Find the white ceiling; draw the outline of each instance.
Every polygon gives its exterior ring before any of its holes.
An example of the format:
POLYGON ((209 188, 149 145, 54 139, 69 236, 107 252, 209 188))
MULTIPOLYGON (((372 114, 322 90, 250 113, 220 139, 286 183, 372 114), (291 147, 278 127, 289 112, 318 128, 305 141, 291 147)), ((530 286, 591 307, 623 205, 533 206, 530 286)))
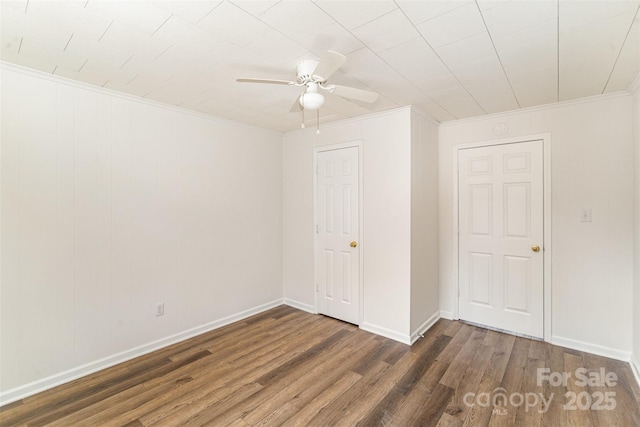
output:
MULTIPOLYGON (((300 127, 301 114, 288 112, 301 89, 295 87, 234 82, 237 76, 295 80, 295 65, 303 59, 317 59, 328 49, 347 55, 348 61, 329 81, 379 92, 381 96, 373 105, 342 103, 319 110, 322 122, 414 104, 440 122, 625 90, 640 71, 640 0, 619 1, 545 0, 457 0, 441 1, 367 0, 157 1, 80 0, 76 1, 6 0, 0 1, 2 60, 76 80, 208 114, 282 131, 300 127)), ((315 122, 315 114, 306 120, 315 122)))

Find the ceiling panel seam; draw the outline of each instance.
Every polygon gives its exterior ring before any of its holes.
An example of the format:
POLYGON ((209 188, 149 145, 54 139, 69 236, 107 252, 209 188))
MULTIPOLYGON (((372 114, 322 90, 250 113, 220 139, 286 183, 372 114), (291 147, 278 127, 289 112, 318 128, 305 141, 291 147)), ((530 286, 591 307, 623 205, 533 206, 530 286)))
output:
POLYGON ((100 37, 98 39, 98 43, 100 42, 109 30, 114 22, 114 20, 111 20, 111 21, 100 37))
POLYGON ((615 69, 617 65, 619 59, 623 51, 632 29, 638 17, 638 14, 640 10, 640 3, 637 8, 633 18, 625 35, 624 41, 621 45, 615 60, 601 94, 604 94, 608 86, 615 69))
POLYGON ((150 34, 151 37, 165 25, 174 15, 173 13, 170 13, 168 17, 150 34))
POLYGON ((122 69, 125 65, 126 67, 126 64, 130 62, 131 60, 135 55, 136 54, 133 54, 118 68, 122 69))
POLYGON ((69 44, 74 36, 74 33, 72 32, 63 50, 63 52, 66 52, 67 48, 68 48, 69 44))
MULTIPOLYGON (((460 80, 453 72, 428 41, 406 14, 404 10, 399 6, 396 0, 394 1, 405 17, 408 21, 418 33, 425 42, 433 52, 435 56, 436 56, 457 82, 467 93, 470 97, 485 114, 487 114, 487 112, 473 95, 469 91, 462 83, 460 80)), ((458 118, 456 115, 452 114, 457 120, 458 118)), ((447 109, 444 110, 451 114, 447 109)), ((427 96, 431 97, 427 93, 427 96)))
MULTIPOLYGON (((262 15, 266 13, 274 7, 281 3, 283 1, 281 0, 273 4, 266 9, 262 11, 256 16, 251 14, 251 15, 257 18, 262 15)), ((230 3, 237 7, 241 9, 245 12, 250 14, 249 12, 236 3, 236 1, 229 0, 229 4, 230 3)), ((263 22, 265 21, 260 21, 263 22)))
POLYGON ((488 35, 495 53, 504 75, 508 83, 513 96, 519 109, 521 105, 516 94, 514 90, 511 82, 508 76, 496 47, 492 36, 486 23, 483 13, 478 4, 477 0, 473 1, 475 3, 488 35))
POLYGON ((78 69, 77 72, 80 72, 84 67, 87 63, 88 61, 88 57, 78 69))
MULTIPOLYGON (((197 27, 203 19, 204 20, 207 17, 223 3, 222 1, 216 5, 208 12, 194 23, 197 27)), ((235 7, 235 4, 234 5, 235 7)))
MULTIPOLYGON (((395 12, 397 10, 395 9, 394 9, 368 21, 362 24, 357 26, 352 29, 354 31, 363 27, 364 26, 365 26, 376 20, 395 12)), ((330 15, 327 16, 329 16, 337 22, 339 22, 337 20, 330 15)), ((319 7, 317 4, 315 5, 319 7)))
MULTIPOLYGON (((381 57, 374 51, 368 48, 366 43, 365 43, 348 29, 340 22, 329 13, 325 10, 319 5, 314 2, 315 6, 332 19, 346 31, 350 33, 357 40, 364 45, 361 49, 368 49, 377 57, 384 63, 397 73, 401 78, 412 86, 419 92, 423 94, 428 98, 435 104, 439 106, 443 111, 445 111, 453 117, 458 118, 455 114, 453 114, 429 95, 429 94, 425 92, 408 79, 400 72, 381 57)), ((409 23, 415 28, 402 9, 398 5, 396 1, 394 0, 396 6, 403 14, 409 23)), ((370 87, 356 79, 355 80, 363 84, 367 87, 370 87)))

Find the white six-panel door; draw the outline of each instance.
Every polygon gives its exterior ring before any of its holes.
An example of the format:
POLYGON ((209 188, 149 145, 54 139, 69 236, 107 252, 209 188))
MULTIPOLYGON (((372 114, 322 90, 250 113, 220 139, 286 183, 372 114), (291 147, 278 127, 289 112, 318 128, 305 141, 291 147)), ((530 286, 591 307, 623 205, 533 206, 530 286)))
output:
POLYGON ((464 320, 535 337, 542 338, 544 329, 543 252, 543 141, 533 141, 460 150, 458 155, 459 259, 459 317, 464 320))
POLYGON ((358 146, 327 151, 317 152, 317 186, 315 207, 316 211, 316 233, 315 264, 317 287, 317 308, 320 313, 358 325, 359 307, 359 264, 360 248, 358 240, 359 230, 359 167, 358 146))

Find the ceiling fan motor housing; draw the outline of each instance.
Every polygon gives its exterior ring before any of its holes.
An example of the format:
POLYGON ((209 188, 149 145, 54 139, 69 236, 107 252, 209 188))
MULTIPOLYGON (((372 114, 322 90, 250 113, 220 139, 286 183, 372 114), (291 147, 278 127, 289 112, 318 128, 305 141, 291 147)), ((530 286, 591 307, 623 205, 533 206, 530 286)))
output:
POLYGON ((313 73, 316 69, 319 63, 319 60, 304 60, 298 64, 296 73, 298 82, 302 84, 305 84, 309 82, 322 82, 325 80, 318 79, 319 75, 314 77, 313 73))

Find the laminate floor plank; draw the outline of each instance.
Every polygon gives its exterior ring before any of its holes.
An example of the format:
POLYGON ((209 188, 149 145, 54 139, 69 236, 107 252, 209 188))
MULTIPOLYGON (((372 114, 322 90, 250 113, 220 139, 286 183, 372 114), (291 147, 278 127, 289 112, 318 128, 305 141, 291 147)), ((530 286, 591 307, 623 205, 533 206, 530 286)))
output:
MULTIPOLYGON (((505 334, 501 334, 497 341, 494 340, 488 341, 493 342, 494 348, 491 358, 487 367, 483 374, 479 384, 475 392, 474 398, 484 393, 493 393, 502 383, 515 341, 515 336, 505 334)), ((474 404, 466 409, 466 416, 464 421, 465 425, 473 425, 477 423, 480 425, 488 423, 491 415, 474 404)), ((468 406, 464 401, 464 394, 463 397, 463 405, 468 406)), ((470 402, 475 402, 475 399, 471 399, 470 402)), ((485 338, 483 344, 488 342, 485 338)), ((460 417, 460 413, 456 416, 460 417)))
MULTIPOLYGON (((547 400, 552 399, 548 408, 542 417, 542 421, 541 425, 547 427, 553 427, 558 425, 558 420, 564 419, 566 387, 563 383, 553 384, 549 381, 544 381, 544 395, 547 400)), ((547 359, 545 362, 545 368, 551 373, 565 373, 564 362, 564 348, 552 345, 547 343, 546 349, 547 353, 547 359)))
MULTIPOLYGON (((332 351, 338 354, 348 346, 351 332, 344 330, 340 330, 304 353, 257 379, 257 383, 263 386, 260 392, 241 402, 222 411, 211 412, 205 416, 208 422, 216 422, 223 425, 238 417, 250 417, 254 422, 267 414, 260 411, 261 405, 267 405, 267 411, 271 408, 268 402, 272 399, 278 400, 278 393, 288 394, 292 396, 302 390, 291 386, 296 384, 303 385, 297 380, 306 373, 314 371, 318 364, 326 363, 326 358, 321 357, 324 353, 332 351)), ((252 421, 244 420, 250 423, 252 421)))
POLYGON ((361 378, 362 375, 358 374, 353 371, 353 366, 359 366, 364 358, 376 350, 378 343, 369 336, 363 336, 362 346, 351 347, 349 351, 344 353, 340 359, 335 361, 330 369, 324 371, 322 376, 318 378, 312 383, 308 383, 306 387, 291 398, 290 402, 300 410, 305 409, 316 401, 325 399, 323 397, 319 397, 345 377, 361 378))
POLYGON ((252 410, 248 409, 249 405, 243 404, 243 410, 247 413, 242 418, 250 425, 256 424, 270 413, 285 405, 290 404, 296 407, 296 411, 305 405, 309 400, 303 400, 304 395, 309 399, 313 399, 313 393, 327 387, 327 379, 334 381, 338 379, 338 375, 343 375, 346 370, 361 365, 363 361, 368 359, 376 351, 379 346, 373 346, 369 337, 362 336, 359 344, 354 349, 348 341, 344 341, 345 346, 337 347, 333 350, 338 352, 338 357, 326 358, 319 358, 318 363, 314 367, 309 366, 306 371, 292 376, 291 381, 284 384, 274 384, 268 392, 266 388, 252 410))
MULTIPOLYGON (((414 354, 406 353, 398 362, 393 365, 387 365, 385 373, 379 380, 370 383, 367 388, 363 389, 361 397, 357 398, 349 399, 350 393, 358 387, 356 385, 342 396, 346 400, 354 400, 356 403, 343 404, 342 409, 343 413, 335 415, 329 424, 334 425, 369 425, 374 424, 363 420, 371 413, 372 407, 378 407, 385 396, 391 393, 396 386, 399 376, 401 382, 406 378, 408 371, 414 366, 417 359, 414 354)), ((353 396, 358 395, 359 391, 350 395, 353 396)), ((364 386, 364 382, 360 383, 364 386)))
MULTIPOLYGON (((547 405, 547 397, 544 396, 544 384, 538 386, 537 375, 539 369, 544 369, 545 365, 544 360, 529 357, 523 376, 522 390, 527 390, 526 393, 520 393, 521 399, 517 400, 519 404, 515 420, 515 425, 521 425, 535 427, 540 426, 542 422, 542 414, 547 405)), ((540 346, 535 345, 539 341, 533 341, 530 349, 536 348, 540 350, 540 346)), ((540 355, 539 351, 536 355, 540 355)))
MULTIPOLYGON (((589 427, 594 425, 593 415, 591 411, 581 410, 577 409, 577 398, 576 401, 576 409, 571 408, 574 406, 571 398, 567 398, 567 404, 568 408, 565 408, 566 425, 571 426, 589 427)), ((569 353, 565 353, 564 358, 566 371, 573 376, 577 369, 584 367, 585 365, 582 355, 576 355, 569 353)), ((577 385, 572 377, 567 383, 567 392, 577 396, 583 389, 577 385)))
POLYGON ((333 404, 323 408, 308 425, 319 426, 354 425, 356 420, 349 422, 348 418, 353 414, 352 410, 357 407, 359 403, 365 400, 368 391, 379 383, 391 366, 384 362, 377 362, 364 375, 334 401, 333 404))
POLYGON ((424 358, 431 358, 431 363, 424 364, 429 367, 420 380, 414 384, 416 385, 408 390, 402 385, 403 380, 398 381, 399 387, 393 389, 391 394, 378 404, 362 422, 362 426, 371 425, 375 425, 377 421, 383 420, 387 426, 405 426, 409 424, 414 414, 422 410, 425 404, 431 396, 438 385, 440 380, 449 367, 446 363, 435 360, 438 354, 439 346, 435 346, 430 350, 430 355, 424 358))
POLYGON ((242 379, 247 380, 252 374, 257 376, 272 369, 287 360, 295 354, 292 349, 294 342, 287 340, 280 341, 267 341, 268 356, 246 360, 244 364, 238 364, 232 366, 227 362, 212 358, 211 365, 202 370, 193 382, 184 388, 178 399, 167 396, 163 399, 153 399, 147 404, 136 407, 132 414, 143 417, 151 417, 150 412, 160 412, 165 414, 171 411, 176 411, 185 406, 192 405, 202 399, 211 399, 215 396, 231 392, 235 385, 244 385, 244 383, 237 383, 242 379), (290 347, 280 348, 288 344, 290 347), (225 386, 225 390, 219 391, 225 386))
MULTIPOLYGON (((404 373, 395 386, 360 423, 365 426, 373 425, 378 421, 382 419, 398 421, 396 415, 398 409, 404 404, 411 392, 417 389, 416 385, 427 375, 427 373, 434 363, 436 358, 449 343, 451 338, 445 335, 441 335, 434 339, 432 345, 425 348, 425 352, 418 357, 417 361, 404 373)), ((407 408, 409 411, 413 411, 423 403, 425 394, 423 390, 419 390, 416 394, 418 398, 415 406, 411 409, 407 408)))
POLYGON ((252 425, 256 427, 275 426, 280 426, 284 421, 288 420, 292 416, 299 411, 296 407, 288 403, 286 403, 275 410, 254 424, 250 424, 243 420, 246 425, 252 425))
MULTIPOLYGON (((495 350, 493 347, 482 344, 478 347, 473 357, 473 361, 468 365, 456 387, 450 403, 444 411, 458 419, 463 423, 469 410, 469 406, 465 404, 465 397, 472 395, 476 396, 482 378, 490 362, 495 350)), ((458 369, 454 366, 451 366, 452 369, 458 369)), ((442 380, 441 382, 446 385, 442 380)))
MULTIPOLYGON (((350 366, 349 358, 353 359, 353 350, 350 346, 353 337, 346 336, 326 350, 337 353, 339 357, 325 358, 321 353, 299 365, 287 374, 273 380, 266 384, 261 392, 235 409, 240 413, 244 414, 243 419, 250 424, 254 424, 261 419, 279 407, 288 403, 293 404, 300 395, 309 389, 312 384, 322 383, 328 372, 344 372, 345 366, 350 366)), ((377 346, 370 346, 368 351, 363 356, 374 351, 377 346)), ((302 406, 298 400, 296 407, 302 406)))
POLYGON ((624 426, 640 426, 640 390, 629 364, 527 338, 507 334, 456 321, 440 319, 412 347, 368 333, 353 325, 282 305, 275 308, 4 406, 0 410, 0 426, 128 426, 289 426, 378 426, 391 427, 434 426, 449 427, 472 426, 624 426), (576 372, 592 375, 614 372, 618 379, 612 384, 593 383, 579 384, 576 372), (552 383, 547 375, 561 376, 564 372, 571 376, 566 383, 552 383), (542 412, 541 397, 550 405, 542 412), (610 401, 599 401, 606 394, 610 401))
MULTIPOLYGON (((287 323, 279 322, 275 319, 271 318, 265 318, 259 322, 253 323, 250 327, 246 327, 239 331, 237 331, 232 334, 226 334, 211 340, 204 341, 197 346, 193 346, 171 356, 171 360, 177 361, 199 351, 207 350, 218 357, 224 357, 224 355, 232 352, 237 348, 245 346, 245 343, 257 340, 264 336, 268 336, 270 332, 279 333, 282 329, 290 330, 292 326, 287 323)), ((291 314, 293 320, 299 320, 304 318, 300 316, 301 313, 291 314)))
POLYGON ((436 425, 441 417, 452 398, 454 393, 454 389, 439 383, 430 397, 420 411, 416 412, 407 425, 416 426, 427 426, 436 425))
POLYGON ((241 338, 224 343, 217 344, 207 348, 216 358, 227 361, 230 364, 240 365, 246 362, 247 359, 254 359, 265 354, 273 350, 273 343, 279 343, 281 345, 290 341, 296 341, 305 331, 315 333, 323 329, 325 325, 318 324, 307 318, 308 319, 298 320, 294 323, 281 326, 271 331, 257 332, 241 338))
MULTIPOLYGON (((233 371, 234 380, 230 382, 215 380, 214 384, 218 385, 213 394, 205 393, 213 387, 194 390, 193 394, 179 398, 179 405, 174 402, 169 402, 163 407, 142 416, 141 419, 147 426, 160 420, 170 425, 165 419, 176 422, 186 422, 185 414, 190 421, 199 425, 214 414, 218 414, 228 410, 235 405, 237 399, 230 395, 244 386, 244 391, 261 389, 262 385, 258 384, 257 380, 264 375, 276 371, 322 340, 331 330, 319 330, 312 339, 308 339, 302 342, 294 341, 273 342, 274 350, 271 354, 278 356, 265 365, 257 365, 266 359, 261 356, 253 360, 246 360, 245 369, 238 367, 233 371), (182 408, 190 407, 190 413, 183 414, 182 408)), ((244 399, 248 399, 250 395, 246 395, 244 399)))
MULTIPOLYGON (((508 396, 513 393, 519 393, 521 389, 522 380, 528 357, 531 340, 522 338, 515 338, 508 359, 501 376, 501 371, 488 370, 483 378, 477 391, 476 396, 480 396, 484 394, 488 395, 492 399, 502 391, 508 396)), ((502 405, 500 401, 496 401, 496 407, 490 406, 482 406, 476 401, 469 411, 464 424, 473 425, 513 425, 517 412, 517 408, 509 405, 502 405)))
POLYGON ((443 385, 447 386, 455 390, 469 366, 474 360, 474 356, 481 345, 486 333, 483 331, 474 331, 462 347, 452 362, 450 367, 440 381, 443 385))
MULTIPOLYGON (((319 330, 311 340, 307 339, 301 342, 291 341, 288 345, 297 344, 298 349, 289 348, 290 357, 281 363, 256 377, 252 375, 251 382, 246 386, 259 385, 256 391, 261 391, 270 380, 274 381, 287 375, 295 375, 292 371, 307 360, 317 354, 319 348, 330 347, 349 333, 337 322, 332 324, 333 329, 319 330), (290 368, 288 370, 282 367, 290 368)), ((213 405, 208 405, 198 412, 187 419, 174 420, 174 424, 179 423, 198 425, 205 425, 215 420, 224 425, 241 417, 258 397, 264 394, 253 393, 240 400, 233 396, 227 396, 219 402, 213 405)))
POLYGON ((445 335, 451 336, 452 337, 456 336, 459 331, 465 324, 461 322, 450 322, 446 327, 446 328, 442 333, 445 335))
POLYGON ((306 426, 311 425, 318 413, 328 406, 333 404, 338 398, 358 381, 363 377, 352 371, 348 371, 341 375, 339 379, 329 385, 318 394, 311 400, 303 406, 300 405, 296 406, 299 410, 297 413, 283 423, 282 425, 286 427, 297 426, 306 426))
MULTIPOLYGON (((175 410, 181 405, 185 406, 201 397, 204 392, 210 396, 228 384, 233 383, 224 393, 228 393, 238 379, 246 376, 250 373, 256 373, 261 367, 254 365, 247 366, 242 369, 238 369, 210 357, 195 363, 186 369, 177 370, 163 377, 155 379, 142 385, 142 389, 132 389, 101 402, 107 408, 87 418, 81 411, 76 414, 81 421, 84 416, 85 422, 96 425, 109 421, 115 423, 123 421, 132 417, 142 417, 154 411, 162 411, 162 408, 168 406, 175 410), (167 391, 176 388, 175 395, 167 391), (178 393, 177 387, 181 387, 178 393)), ((74 424, 74 418, 69 417, 59 420, 61 426, 74 424)), ((262 367, 266 371, 271 368, 268 363, 275 363, 267 358, 258 360, 262 363, 267 362, 267 367, 262 367)), ((272 357, 276 357, 287 358, 286 352, 273 352, 272 357)), ((86 408, 88 412, 95 412, 99 410, 98 405, 86 408)))
POLYGON ((442 361, 446 363, 452 363, 462 348, 467 342, 471 336, 475 329, 475 327, 469 325, 463 324, 459 329, 457 333, 453 336, 451 342, 445 349, 438 357, 438 360, 442 361))

